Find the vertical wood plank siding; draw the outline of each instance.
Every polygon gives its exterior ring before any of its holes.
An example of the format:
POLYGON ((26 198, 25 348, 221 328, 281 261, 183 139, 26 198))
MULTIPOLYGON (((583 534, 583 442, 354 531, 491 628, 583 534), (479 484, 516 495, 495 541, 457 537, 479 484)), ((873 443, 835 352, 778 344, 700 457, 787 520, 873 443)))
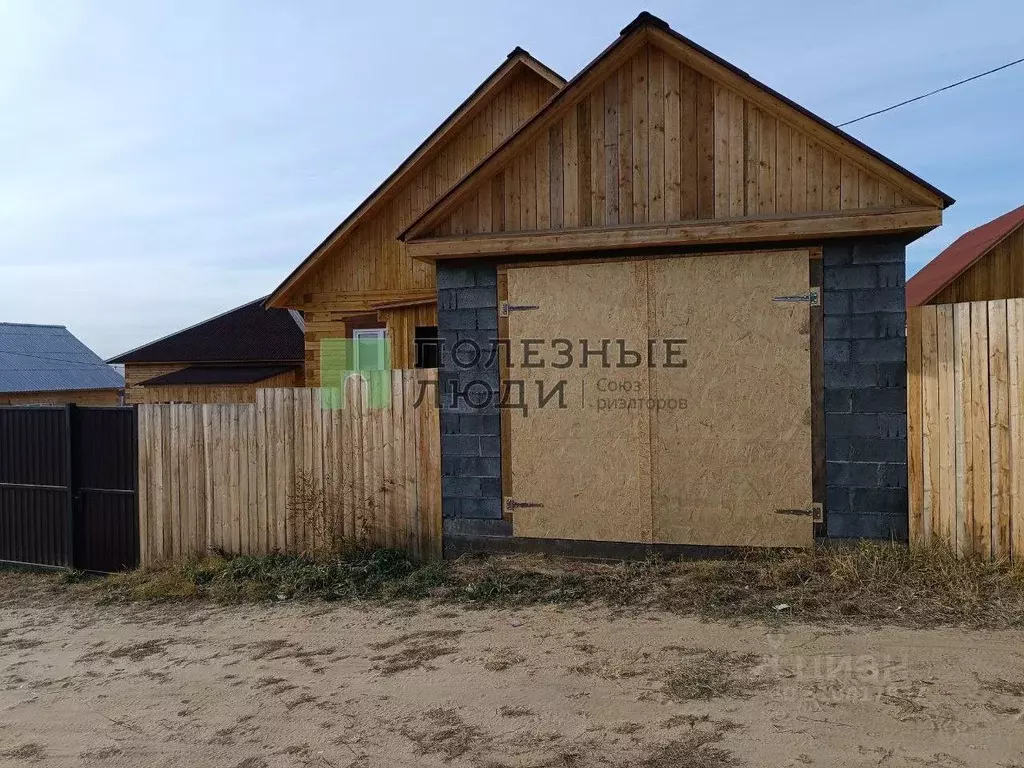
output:
POLYGON ((520 150, 483 187, 498 185, 504 189, 501 215, 480 215, 477 192, 461 202, 432 230, 431 235, 477 234, 806 213, 892 207, 899 197, 890 183, 812 139, 796 125, 765 111, 726 85, 715 82, 655 46, 643 47, 615 72, 566 109, 549 131, 520 150), (548 158, 547 171, 524 178, 521 168, 522 158, 548 158), (542 198, 551 213, 542 219, 533 215, 542 198))
POLYGON ((139 410, 139 478, 140 552, 143 565, 218 549, 237 554, 309 551, 325 544, 322 526, 310 525, 310 516, 296 513, 297 494, 315 492, 314 509, 324 519, 335 519, 343 536, 377 545, 403 547, 418 557, 440 557, 441 535, 439 417, 429 393, 437 371, 392 371, 390 407, 371 408, 366 387, 349 386, 345 392, 313 389, 261 389, 255 403, 211 405, 140 405, 139 410), (323 408, 320 399, 344 397, 344 408, 323 408), (428 395, 419 407, 414 406, 424 384, 428 395))
POLYGON ((909 307, 907 328, 910 533, 912 542, 922 544, 937 537, 962 553, 997 558, 1024 558, 1024 389, 1020 384, 1024 354, 1024 298, 909 307))

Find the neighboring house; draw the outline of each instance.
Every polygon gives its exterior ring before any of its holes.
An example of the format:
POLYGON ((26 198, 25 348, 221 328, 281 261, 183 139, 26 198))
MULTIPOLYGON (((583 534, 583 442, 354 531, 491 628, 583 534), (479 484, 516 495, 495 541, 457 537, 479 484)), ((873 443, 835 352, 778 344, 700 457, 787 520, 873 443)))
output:
POLYGON ((123 377, 62 326, 0 322, 0 405, 53 405, 118 406, 124 382, 123 377))
POLYGON ((398 233, 468 172, 495 147, 527 120, 565 83, 563 79, 518 47, 420 146, 301 263, 269 297, 267 307, 301 310, 305 320, 305 373, 308 386, 320 385, 320 346, 322 339, 388 338, 391 346, 391 365, 395 368, 436 367, 436 356, 430 354, 436 334, 436 296, 434 267, 408 258, 404 244, 397 239, 398 233))
POLYGON ((1024 297, 1024 205, 964 234, 920 270, 907 282, 906 291, 907 306, 993 300, 1024 297))
POLYGON ((125 399, 128 404, 178 402, 201 403, 255 402, 256 388, 302 386, 303 326, 301 315, 295 311, 264 309, 262 298, 113 358, 107 362, 125 365, 125 399))
POLYGON ((439 336, 445 346, 440 372, 444 532, 447 553, 479 548, 618 553, 634 545, 713 546, 808 546, 814 538, 907 537, 905 245, 940 225, 951 197, 644 12, 605 50, 402 231, 408 255, 436 268, 439 336), (510 365, 498 354, 468 355, 453 366, 451 353, 496 337, 512 349, 510 365))

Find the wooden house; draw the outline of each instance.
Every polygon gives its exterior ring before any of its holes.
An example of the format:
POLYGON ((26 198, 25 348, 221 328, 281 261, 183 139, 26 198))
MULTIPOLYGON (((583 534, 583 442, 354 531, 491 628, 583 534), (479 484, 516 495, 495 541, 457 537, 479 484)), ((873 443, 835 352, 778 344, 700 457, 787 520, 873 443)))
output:
POLYGON ((305 377, 310 387, 320 384, 320 341, 375 336, 389 338, 393 368, 436 367, 430 353, 436 333, 436 292, 433 266, 407 258, 405 246, 396 237, 409 223, 449 189, 495 147, 524 123, 565 83, 563 79, 518 47, 415 151, 300 264, 268 298, 267 307, 300 310, 305 318, 305 377))
POLYGON ((509 134, 476 165, 412 219, 400 238, 425 291, 436 268, 439 336, 444 345, 441 371, 443 504, 446 551, 520 549, 616 554, 629 547, 809 546, 815 537, 907 537, 905 244, 940 225, 950 196, 644 12, 610 46, 509 134), (473 354, 481 343, 510 354, 473 354))
POLYGON ((63 326, 0 322, 0 405, 54 405, 115 406, 119 404, 124 382, 121 376, 63 326))
POLYGON ((127 404, 156 403, 227 403, 256 402, 256 388, 288 387, 303 386, 303 324, 301 315, 294 311, 264 308, 261 298, 120 355, 107 362, 125 366, 125 399, 127 404))
POLYGON ((906 284, 907 307, 974 301, 984 301, 1024 297, 1024 205, 964 234, 918 272, 906 284))

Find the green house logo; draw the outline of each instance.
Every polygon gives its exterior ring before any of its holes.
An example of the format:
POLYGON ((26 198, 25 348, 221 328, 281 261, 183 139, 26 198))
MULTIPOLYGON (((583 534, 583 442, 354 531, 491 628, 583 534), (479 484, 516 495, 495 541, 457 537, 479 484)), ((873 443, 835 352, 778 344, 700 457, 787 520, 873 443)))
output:
POLYGON ((390 341, 380 332, 362 335, 357 331, 354 339, 321 339, 320 351, 321 369, 320 380, 322 408, 327 409, 339 409, 345 407, 347 389, 356 386, 365 389, 368 406, 372 408, 390 408, 391 402, 390 341))

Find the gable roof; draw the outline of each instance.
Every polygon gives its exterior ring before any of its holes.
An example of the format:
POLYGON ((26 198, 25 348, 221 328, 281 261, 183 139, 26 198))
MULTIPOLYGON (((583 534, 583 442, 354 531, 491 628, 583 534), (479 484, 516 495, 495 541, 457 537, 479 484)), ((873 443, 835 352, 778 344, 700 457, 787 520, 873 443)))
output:
POLYGON ((61 325, 38 325, 0 322, 0 393, 121 389, 124 385, 123 377, 61 325))
POLYGON ((315 266, 330 248, 338 243, 350 233, 365 215, 386 199, 388 195, 425 162, 430 160, 449 134, 459 129, 473 115, 475 108, 484 103, 511 78, 524 68, 533 72, 551 83, 557 88, 564 86, 565 80, 518 45, 505 59, 411 154, 304 259, 266 299, 267 306, 275 306, 298 281, 315 266))
POLYGON ((1024 205, 971 230, 961 236, 913 276, 906 284, 906 306, 919 306, 927 303, 986 254, 995 246, 1024 224, 1024 205))
POLYGON ((304 338, 301 318, 292 310, 264 309, 264 297, 110 359, 109 363, 206 362, 231 363, 260 362, 301 362, 304 358, 304 338))
POLYGON ((708 50, 676 32, 664 21, 645 11, 621 31, 619 37, 574 77, 537 112, 491 152, 455 186, 424 211, 400 233, 399 240, 406 241, 426 235, 442 216, 467 196, 477 183, 498 170, 563 111, 599 83, 623 59, 649 42, 686 54, 688 58, 701 60, 719 72, 724 72, 753 89, 791 109, 825 135, 853 146, 884 171, 901 179, 929 197, 944 208, 954 203, 954 199, 877 151, 708 50))

